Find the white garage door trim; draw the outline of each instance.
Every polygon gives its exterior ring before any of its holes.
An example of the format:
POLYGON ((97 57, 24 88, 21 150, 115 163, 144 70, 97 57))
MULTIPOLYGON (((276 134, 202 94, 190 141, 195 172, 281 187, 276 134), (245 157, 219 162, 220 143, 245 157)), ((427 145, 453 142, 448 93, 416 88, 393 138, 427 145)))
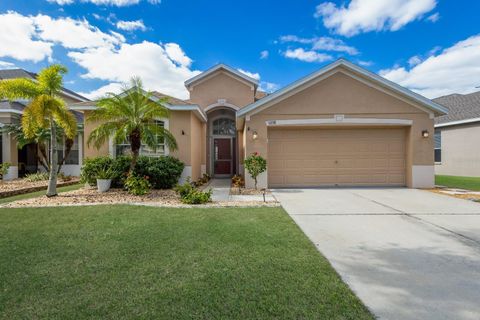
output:
POLYGON ((268 127, 285 126, 308 126, 331 125, 361 125, 372 126, 376 125, 383 126, 410 126, 413 124, 413 120, 405 119, 392 119, 370 118, 347 118, 343 115, 336 115, 332 118, 308 119, 291 119, 269 120, 265 122, 268 127))

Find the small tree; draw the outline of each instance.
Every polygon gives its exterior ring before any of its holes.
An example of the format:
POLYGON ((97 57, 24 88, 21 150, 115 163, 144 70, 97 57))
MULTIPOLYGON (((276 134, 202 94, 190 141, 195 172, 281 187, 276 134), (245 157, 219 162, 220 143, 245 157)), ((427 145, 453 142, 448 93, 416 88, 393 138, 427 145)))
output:
POLYGON ((255 152, 245 159, 244 164, 251 177, 254 179, 255 185, 255 189, 257 189, 257 177, 262 173, 266 171, 267 165, 267 161, 256 152, 255 152))

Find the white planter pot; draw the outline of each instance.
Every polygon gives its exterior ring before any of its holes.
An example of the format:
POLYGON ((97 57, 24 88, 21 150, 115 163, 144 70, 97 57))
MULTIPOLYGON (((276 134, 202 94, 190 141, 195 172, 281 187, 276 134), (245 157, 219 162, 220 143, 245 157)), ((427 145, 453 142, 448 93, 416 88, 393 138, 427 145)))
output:
POLYGON ((98 192, 102 193, 107 192, 110 188, 112 180, 113 179, 97 179, 97 186, 98 192))

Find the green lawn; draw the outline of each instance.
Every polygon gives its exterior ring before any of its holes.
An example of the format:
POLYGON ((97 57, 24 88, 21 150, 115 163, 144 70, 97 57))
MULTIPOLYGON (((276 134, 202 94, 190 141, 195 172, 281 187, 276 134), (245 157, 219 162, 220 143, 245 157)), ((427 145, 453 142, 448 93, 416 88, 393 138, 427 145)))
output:
MULTIPOLYGON (((43 196, 46 194, 46 190, 41 190, 43 191, 40 191, 29 193, 18 195, 0 199, 0 204, 6 203, 19 200, 43 196)), ((79 189, 85 185, 81 183, 62 187, 58 187, 57 190, 58 193, 76 190, 79 189)))
POLYGON ((247 208, 176 209, 130 206, 94 206, 30 209, 0 209, 0 319, 133 319, 374 319, 371 315, 284 211, 280 208, 247 208))
POLYGON ((455 176, 435 175, 435 184, 452 188, 457 188, 471 190, 476 191, 480 191, 480 177, 465 177, 455 176))

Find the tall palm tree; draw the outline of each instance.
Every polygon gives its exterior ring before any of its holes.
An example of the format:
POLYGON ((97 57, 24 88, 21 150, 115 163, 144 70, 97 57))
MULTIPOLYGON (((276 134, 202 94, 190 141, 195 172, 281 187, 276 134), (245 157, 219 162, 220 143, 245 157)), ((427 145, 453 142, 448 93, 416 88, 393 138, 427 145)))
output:
POLYGON ((27 139, 33 139, 41 129, 50 129, 50 170, 48 187, 47 192, 48 197, 57 195, 56 187, 58 167, 57 144, 57 126, 61 128, 68 139, 73 139, 77 133, 77 125, 75 117, 72 112, 68 110, 64 101, 60 96, 63 85, 63 76, 67 71, 65 66, 54 64, 40 71, 36 80, 23 78, 15 79, 9 79, 0 81, 0 98, 6 98, 10 100, 21 99, 26 99, 30 101, 24 110, 21 121, 23 133, 27 139))
POLYGON ((92 112, 87 120, 94 121, 102 123, 92 131, 87 142, 89 146, 92 142, 96 148, 100 148, 110 137, 114 137, 114 142, 118 144, 128 140, 131 148, 132 158, 130 166, 130 173, 132 173, 137 161, 142 142, 156 151, 159 143, 163 142, 172 150, 177 150, 177 144, 173 135, 166 129, 157 125, 155 120, 169 117, 169 110, 165 107, 166 99, 157 99, 153 97, 151 92, 144 91, 141 79, 133 77, 130 81, 130 85, 124 85, 122 94, 117 94, 109 93, 103 98, 97 101, 97 109, 92 112))
MULTIPOLYGON (((7 124, 0 130, 14 137, 16 141, 18 149, 21 149, 27 145, 33 143, 38 146, 39 153, 37 156, 37 162, 50 174, 50 166, 48 154, 48 144, 51 138, 49 128, 38 128, 38 129, 33 138, 27 138, 23 130, 22 125, 18 124, 7 124)), ((58 164, 57 174, 60 173, 62 167, 69 155, 74 144, 74 140, 66 137, 65 144, 64 156, 58 164)), ((61 128, 57 126, 57 142, 63 143, 63 137, 65 136, 61 128)))

